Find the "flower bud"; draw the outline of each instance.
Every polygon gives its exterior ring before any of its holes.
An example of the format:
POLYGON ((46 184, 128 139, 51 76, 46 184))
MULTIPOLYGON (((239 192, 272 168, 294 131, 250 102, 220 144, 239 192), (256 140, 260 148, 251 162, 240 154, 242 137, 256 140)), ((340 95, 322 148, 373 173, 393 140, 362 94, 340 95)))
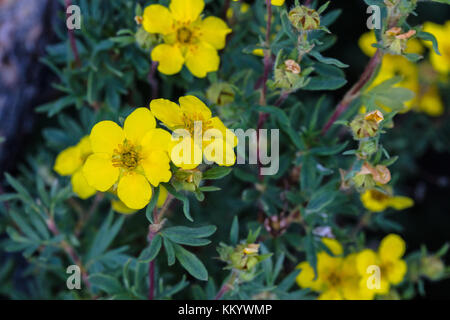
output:
POLYGON ((300 82, 302 77, 300 74, 301 68, 299 64, 293 60, 289 59, 275 69, 274 78, 275 76, 275 86, 279 88, 286 89, 290 89, 295 88, 296 84, 300 82))
POLYGON ((144 28, 140 27, 137 31, 135 35, 136 41, 138 45, 142 48, 146 50, 150 49, 156 45, 157 41, 156 36, 144 30, 144 28))
POLYGON ((374 121, 369 118, 369 120, 366 120, 365 116, 359 115, 354 118, 354 120, 350 123, 350 127, 353 133, 354 139, 359 140, 364 138, 373 137, 377 134, 379 127, 378 122, 374 121))
POLYGON ((185 191, 195 192, 199 186, 202 180, 202 173, 200 170, 196 169, 190 170, 186 170, 180 169, 174 174, 174 178, 172 182, 174 186, 177 190, 187 190, 185 191))
POLYGON ((206 96, 209 101, 214 104, 222 106, 234 102, 235 97, 235 93, 232 86, 230 84, 222 82, 217 82, 219 83, 213 83, 208 89, 206 93, 206 96))
POLYGON ((416 30, 410 30, 406 33, 402 33, 402 29, 398 27, 393 27, 385 32, 383 36, 384 40, 385 48, 390 54, 400 55, 404 53, 407 46, 407 42, 410 38, 416 34, 416 30))
POLYGON ((421 259, 421 263, 420 270, 421 274, 427 277, 431 280, 437 280, 441 279, 444 275, 445 271, 445 266, 443 262, 439 257, 435 256, 427 256, 421 259))
POLYGON ((305 6, 297 6, 292 9, 289 13, 289 19, 291 23, 297 30, 302 31, 307 31, 319 29, 320 25, 320 16, 318 12, 313 9, 309 8, 305 6))

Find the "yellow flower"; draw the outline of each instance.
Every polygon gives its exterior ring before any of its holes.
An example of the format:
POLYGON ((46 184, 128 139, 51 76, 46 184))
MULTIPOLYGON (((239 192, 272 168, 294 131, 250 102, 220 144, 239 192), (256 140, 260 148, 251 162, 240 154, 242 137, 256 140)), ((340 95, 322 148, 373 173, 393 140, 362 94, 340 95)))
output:
POLYGON ((345 257, 342 256, 343 252, 342 246, 337 240, 324 238, 321 240, 335 256, 331 256, 324 251, 317 253, 317 279, 314 279, 314 271, 308 262, 302 262, 296 267, 302 270, 296 279, 299 286, 304 288, 308 288, 320 293, 318 300, 352 300, 369 299, 373 297, 360 290, 359 282, 361 278, 356 269, 356 254, 350 254, 345 257))
POLYGON ((407 271, 407 264, 402 258, 405 252, 405 242, 400 236, 393 234, 388 234, 381 242, 377 252, 370 249, 366 249, 357 254, 356 260, 357 270, 361 276, 360 285, 361 290, 367 295, 384 294, 382 295, 389 294, 390 286, 399 284, 403 279, 407 271), (370 279, 374 274, 368 270, 370 270, 369 266, 374 266, 379 268, 379 280, 378 285, 370 287, 368 282, 372 280, 370 279))
MULTIPOLYGON (((111 205, 113 210, 116 212, 123 214, 132 214, 138 211, 134 209, 131 209, 125 205, 122 201, 116 199, 111 201, 111 205)), ((168 191, 162 186, 160 186, 160 191, 156 206, 160 209, 162 207, 168 195, 168 191)))
POLYGON ((186 64, 187 67, 194 76, 201 78, 205 77, 207 73, 217 71, 220 63, 220 59, 217 51, 225 48, 225 37, 232 31, 223 20, 216 17, 208 17, 204 19, 200 16, 203 10, 205 5, 203 0, 171 0, 169 8, 163 6, 158 4, 149 5, 144 11, 142 24, 144 29, 150 33, 161 34, 165 42, 156 46, 152 51, 151 56, 152 60, 159 62, 158 69, 162 74, 172 75, 181 71, 183 65, 186 64))
MULTIPOLYGON (((400 87, 408 89, 412 91, 417 95, 420 90, 419 75, 418 66, 403 56, 399 55, 384 54, 379 73, 370 86, 369 89, 374 87, 396 76, 401 76, 402 80, 396 84, 396 87, 400 87)), ((372 47, 371 44, 376 43, 375 33, 373 32, 368 32, 362 35, 359 40, 359 45, 361 49, 366 55, 371 56, 375 55, 376 48, 372 47)), ((424 49, 420 42, 416 39, 412 39, 408 41, 405 53, 411 53, 422 54, 424 49)), ((405 104, 406 108, 402 112, 408 111, 414 105, 414 98, 405 104)), ((379 106, 389 113, 391 110, 388 106, 379 106)), ((359 112, 365 113, 366 111, 364 107, 359 112)))
MULTIPOLYGON (((271 0, 271 4, 275 6, 282 6, 284 4, 285 0, 271 0)), ((241 1, 239 0, 233 0, 233 1, 237 2, 235 1, 241 1)))
MULTIPOLYGON (((244 14, 248 12, 250 8, 250 5, 244 2, 245 3, 241 3, 239 12, 240 14, 244 14)), ((234 12, 233 8, 231 7, 229 8, 228 9, 226 14, 227 18, 228 19, 229 19, 233 18, 234 12)), ((233 0, 235 1, 237 0, 233 0)))
POLYGON ((162 99, 153 100, 150 105, 151 110, 155 117, 161 121, 171 130, 180 130, 186 133, 181 142, 176 145, 179 147, 174 147, 171 153, 172 162, 176 165, 185 169, 192 169, 198 166, 202 160, 202 155, 209 161, 214 162, 222 166, 230 166, 234 164, 236 159, 233 148, 237 145, 237 138, 232 131, 227 128, 218 117, 213 117, 209 108, 200 100, 194 96, 186 96, 179 99, 179 105, 168 100, 162 99), (185 153, 186 149, 191 154, 185 153))
MULTIPOLYGON (((365 33, 361 35, 358 42, 359 46, 363 53, 370 57, 374 55, 377 49, 371 45, 377 43, 374 31, 370 31, 365 33)), ((425 51, 420 41, 416 39, 411 39, 407 41, 407 45, 405 53, 410 53, 421 54, 425 51)), ((393 56, 388 54, 385 56, 393 56)))
POLYGON ((256 48, 258 49, 254 49, 252 52, 252 54, 257 56, 264 57, 264 50, 260 48, 256 48))
POLYGON ((430 116, 436 117, 442 115, 444 112, 444 106, 437 87, 436 85, 431 85, 426 91, 426 92, 421 95, 417 99, 417 106, 418 110, 423 112, 430 116))
POLYGON ((435 69, 441 73, 446 74, 450 71, 450 40, 448 35, 450 34, 450 21, 448 21, 443 25, 441 25, 430 22, 425 22, 423 31, 430 33, 434 35, 438 42, 441 55, 438 55, 432 48, 432 44, 428 41, 424 42, 425 45, 430 48, 430 59, 431 63, 435 69))
POLYGON ((55 162, 54 169, 57 173, 63 176, 71 176, 71 183, 73 192, 82 199, 87 199, 96 193, 96 190, 88 184, 81 170, 86 159, 92 152, 89 137, 85 135, 76 146, 69 147, 61 152, 57 157, 55 162))
POLYGON ((83 173, 88 183, 97 190, 104 192, 109 190, 117 193, 118 197, 128 208, 137 210, 146 206, 150 200, 152 193, 151 185, 158 186, 160 182, 168 182, 171 176, 168 153, 168 148, 171 142, 171 137, 169 133, 161 129, 155 129, 156 121, 148 108, 138 108, 126 118, 123 129, 113 121, 102 121, 96 124, 91 131, 90 138, 93 154, 89 156, 83 167, 83 173))
POLYGON ((376 189, 370 189, 361 194, 361 200, 365 208, 373 212, 380 212, 386 210, 389 206, 397 210, 403 210, 413 206, 414 202, 411 198, 403 196, 393 196, 388 192, 384 193, 376 189))

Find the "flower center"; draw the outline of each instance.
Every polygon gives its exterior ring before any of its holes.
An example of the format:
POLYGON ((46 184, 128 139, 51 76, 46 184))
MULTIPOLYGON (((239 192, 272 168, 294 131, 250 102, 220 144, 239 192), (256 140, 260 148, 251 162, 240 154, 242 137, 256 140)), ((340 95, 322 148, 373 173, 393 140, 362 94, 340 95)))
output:
POLYGON ((371 197, 375 200, 379 202, 381 202, 386 201, 389 197, 389 196, 377 190, 371 190, 371 197))
POLYGON ((131 171, 135 169, 139 165, 140 159, 139 153, 137 148, 132 144, 129 141, 125 140, 123 144, 119 144, 117 149, 115 149, 113 154, 112 161, 114 167, 119 167, 131 171))
POLYGON ((181 27, 181 28, 177 30, 177 38, 179 42, 183 44, 187 44, 191 42, 193 38, 193 32, 189 29, 185 27, 181 27))
POLYGON ((189 131, 192 136, 196 134, 202 134, 207 130, 212 128, 211 121, 209 120, 206 121, 203 116, 199 113, 195 113, 193 114, 188 114, 190 115, 183 114, 183 120, 185 129, 189 131))

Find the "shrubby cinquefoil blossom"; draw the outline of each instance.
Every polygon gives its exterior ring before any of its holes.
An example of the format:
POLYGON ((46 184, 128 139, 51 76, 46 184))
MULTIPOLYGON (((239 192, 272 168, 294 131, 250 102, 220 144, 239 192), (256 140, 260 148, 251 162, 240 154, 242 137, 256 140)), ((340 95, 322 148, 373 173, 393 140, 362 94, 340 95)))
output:
POLYGON ((59 153, 55 161, 54 170, 59 174, 63 176, 71 176, 71 181, 73 192, 82 199, 86 199, 92 196, 96 193, 96 189, 90 186, 87 182, 82 172, 82 167, 86 159, 92 152, 90 141, 88 136, 84 136, 77 145, 68 148, 59 153))
POLYGON ((126 118, 123 129, 113 121, 101 121, 93 127, 90 136, 93 154, 89 156, 83 168, 84 175, 89 184, 98 190, 104 192, 111 189, 116 192, 120 200, 130 209, 140 209, 146 206, 150 200, 152 193, 152 189, 150 185, 157 186, 162 182, 167 182, 171 179, 170 162, 168 153, 171 137, 169 133, 161 129, 156 129, 156 121, 148 108, 138 108, 126 118))
POLYGON ((216 163, 222 166, 230 166, 234 164, 236 159, 234 148, 237 144, 237 138, 234 133, 229 130, 218 117, 213 117, 209 108, 200 100, 194 96, 186 96, 179 99, 179 105, 166 99, 157 99, 152 101, 150 105, 151 110, 155 117, 161 121, 170 129, 175 131, 180 129, 186 133, 181 141, 173 149, 171 153, 171 159, 176 165, 185 169, 192 169, 198 166, 202 161, 202 155, 208 160, 216 163), (191 150, 191 155, 183 154, 187 150, 191 150))
POLYGON ((225 48, 225 37, 232 31, 223 20, 216 17, 209 17, 202 19, 201 14, 205 5, 203 0, 172 0, 168 8, 158 4, 154 4, 145 8, 142 23, 143 27, 147 32, 155 34, 161 34, 165 42, 156 46, 152 51, 151 56, 152 60, 159 62, 158 69, 162 74, 172 75, 180 72, 184 63, 194 76, 201 78, 205 77, 207 73, 217 71, 220 63, 220 59, 217 51, 225 48))

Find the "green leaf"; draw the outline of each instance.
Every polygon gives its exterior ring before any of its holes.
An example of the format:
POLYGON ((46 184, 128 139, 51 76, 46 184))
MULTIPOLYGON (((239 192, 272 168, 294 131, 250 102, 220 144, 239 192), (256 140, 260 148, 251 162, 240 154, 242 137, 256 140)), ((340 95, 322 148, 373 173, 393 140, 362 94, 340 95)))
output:
POLYGON ((208 180, 215 180, 220 179, 228 175, 232 170, 232 168, 219 166, 208 170, 207 171, 203 173, 203 179, 208 180))
POLYGON ((195 255, 188 251, 178 244, 174 244, 175 255, 177 259, 186 271, 190 274, 197 279, 204 281, 208 281, 208 273, 204 265, 195 255))
POLYGON ((164 248, 167 255, 168 265, 168 266, 172 266, 175 262, 175 254, 172 242, 167 238, 163 238, 164 244, 164 248))
POLYGON ((314 236, 310 233, 305 237, 304 238, 304 245, 306 253, 307 260, 310 265, 313 269, 315 274, 315 279, 317 279, 317 259, 315 241, 314 236))
POLYGON ((167 235, 176 236, 178 235, 182 237, 197 238, 202 238, 210 236, 216 232, 217 228, 217 227, 213 225, 209 225, 207 226, 200 227, 196 228, 193 228, 181 226, 170 227, 163 230, 164 234, 167 235))
POLYGON ((237 215, 235 215, 233 219, 233 220, 230 232, 230 240, 231 244, 235 245, 238 243, 239 237, 239 224, 237 215))
POLYGON ((94 274, 89 276, 89 281, 91 285, 109 294, 115 294, 120 292, 123 291, 122 285, 120 283, 117 279, 109 275, 103 274, 97 273, 99 274, 94 274))
POLYGON ((306 208, 307 212, 310 213, 315 213, 319 212, 325 208, 327 206, 335 199, 336 195, 336 194, 327 190, 324 190, 313 195, 306 208))
POLYGON ((156 258, 161 248, 162 242, 162 237, 158 234, 156 235, 155 235, 150 244, 147 248, 143 250, 138 261, 144 263, 148 263, 156 258))
POLYGON ((158 187, 154 189, 154 193, 149 204, 148 205, 146 209, 146 216, 149 222, 152 224, 154 223, 153 220, 153 212, 158 200, 160 191, 159 187, 158 187))
POLYGON ((436 53, 436 54, 441 55, 441 53, 440 53, 437 40, 433 34, 427 32, 421 31, 417 33, 417 37, 425 41, 429 41, 432 43, 433 49, 436 53))
POLYGON ((349 65, 343 63, 336 59, 332 58, 328 58, 324 57, 317 51, 311 51, 309 54, 320 62, 325 64, 329 64, 334 65, 340 68, 347 68, 349 65))
POLYGON ((190 209, 189 198, 185 195, 178 192, 177 192, 173 186, 169 184, 165 184, 164 186, 167 190, 170 193, 176 198, 181 201, 183 202, 183 212, 185 216, 188 220, 192 222, 194 221, 190 213, 190 209))

